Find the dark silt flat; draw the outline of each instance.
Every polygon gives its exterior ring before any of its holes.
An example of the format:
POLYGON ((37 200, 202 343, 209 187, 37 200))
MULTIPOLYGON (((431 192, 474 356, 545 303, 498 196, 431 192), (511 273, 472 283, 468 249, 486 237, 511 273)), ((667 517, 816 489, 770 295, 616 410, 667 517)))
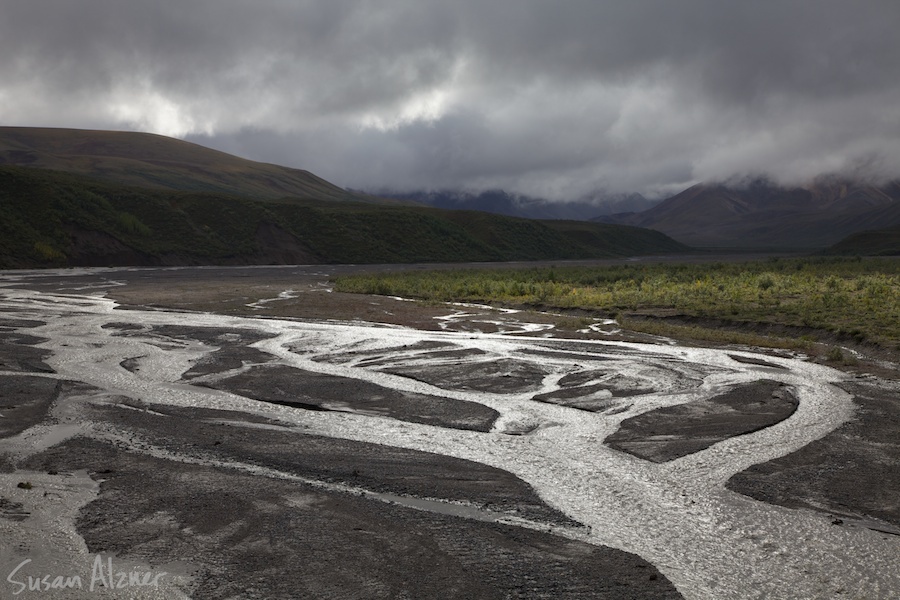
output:
MULTIPOLYGON (((274 356, 249 346, 254 343, 272 337, 272 335, 248 329, 233 328, 174 326, 156 326, 148 327, 132 325, 125 323, 107 323, 103 328, 118 330, 114 335, 130 337, 170 340, 187 340, 196 341, 217 348, 208 354, 202 357, 181 376, 185 380, 240 368, 248 363, 265 363, 273 360, 274 356)), ((122 363, 123 368, 133 371, 138 369, 137 357, 128 359, 122 363)))
POLYGON ((733 360, 740 363, 766 367, 781 370, 788 370, 784 367, 758 358, 729 354, 728 356, 733 360))
POLYGON ((727 484, 728 488, 758 500, 792 508, 804 508, 827 512, 843 517, 835 520, 848 524, 857 519, 876 519, 892 525, 885 527, 863 523, 865 527, 900 534, 900 443, 900 393, 882 387, 860 382, 839 385, 854 396, 858 409, 853 419, 829 434, 786 456, 754 466, 732 477, 727 484))
POLYGON ((77 524, 90 553, 103 553, 160 564, 189 559, 195 576, 190 596, 197 598, 246 597, 277 599, 298 598, 469 598, 674 599, 682 597, 656 568, 633 554, 578 542, 544 532, 421 511, 364 497, 234 470, 161 459, 122 450, 104 442, 75 438, 30 459, 32 469, 64 471, 88 468, 100 482, 100 496, 82 509, 77 524))
POLYGON ((0 331, 0 370, 11 371, 43 373, 52 373, 53 369, 46 364, 45 360, 53 354, 50 350, 34 347, 35 345, 46 341, 46 339, 13 331, 0 331))
POLYGON ((0 438, 11 437, 41 422, 46 416, 51 405, 59 396, 63 385, 61 381, 38 376, 0 375, 0 424, 0 438))
POLYGON ((405 421, 458 429, 465 429, 485 432, 490 430, 499 413, 481 404, 436 396, 400 391, 361 380, 311 372, 283 365, 255 366, 240 374, 203 385, 261 401, 313 410, 337 410, 384 416, 405 421))
POLYGON ((697 452, 725 439, 754 432, 782 421, 794 413, 799 403, 788 386, 772 380, 761 380, 749 384, 737 386, 719 396, 655 410, 624 420, 617 431, 605 439, 605 443, 611 447, 654 462, 665 462, 697 452))
POLYGON ((449 363, 430 365, 397 366, 381 369, 385 372, 403 376, 430 384, 443 389, 458 390, 469 390, 502 393, 526 392, 538 388, 547 374, 532 362, 503 358, 498 360, 484 361, 474 361, 464 360, 458 363, 449 363))
POLYGON ((141 440, 153 440, 153 444, 177 455, 201 456, 224 462, 259 465, 317 481, 334 482, 377 492, 468 502, 536 521, 572 526, 576 523, 541 500, 529 485, 509 472, 477 462, 432 453, 377 444, 309 434, 304 429, 234 411, 229 411, 149 405, 130 400, 128 406, 104 405, 91 408, 92 419, 114 423, 118 428, 133 432, 141 440))

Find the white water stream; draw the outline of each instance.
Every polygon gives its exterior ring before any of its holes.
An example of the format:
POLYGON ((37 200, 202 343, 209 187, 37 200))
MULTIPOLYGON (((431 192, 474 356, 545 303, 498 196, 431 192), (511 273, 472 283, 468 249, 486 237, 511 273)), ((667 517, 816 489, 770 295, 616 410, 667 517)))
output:
POLYGON ((0 308, 4 317, 42 320, 48 324, 26 332, 46 339, 56 377, 75 380, 150 403, 242 410, 304 425, 312 433, 438 453, 485 463, 511 472, 531 484, 548 503, 589 527, 580 539, 636 553, 659 568, 686 598, 900 598, 900 538, 862 528, 834 527, 827 515, 762 504, 724 489, 728 478, 752 465, 788 454, 831 432, 853 415, 851 397, 831 384, 846 377, 836 370, 794 359, 763 357, 777 369, 735 361, 728 355, 754 354, 672 346, 556 340, 521 335, 436 332, 373 325, 287 321, 159 311, 117 310, 114 302, 99 296, 34 292, 17 288, 10 282, 0 290, 0 308), (275 334, 254 346, 278 357, 278 362, 310 371, 366 380, 386 387, 478 402, 501 412, 496 428, 488 433, 449 429, 351 413, 313 412, 257 402, 219 391, 195 387, 178 381, 194 360, 214 348, 197 343, 163 348, 140 336, 115 336, 116 330, 101 327, 112 322, 149 326, 172 325, 242 328, 275 334), (786 421, 752 434, 735 437, 689 456, 659 465, 607 448, 602 442, 626 418, 656 408, 707 397, 728 386, 765 378, 783 381, 795 388, 801 405, 786 421), (529 364, 544 374, 541 384, 509 394, 444 388, 379 370, 389 365, 440 365, 409 346, 425 340, 482 352, 455 362, 512 360, 529 364), (563 375, 594 370, 648 383, 657 393, 628 398, 617 414, 592 413, 531 400, 537 394, 556 391, 563 375), (529 435, 513 436, 502 433, 505 423, 526 422, 541 426, 529 435), (134 373, 119 366, 123 360, 140 356, 140 369, 134 373), (372 368, 359 363, 375 356, 385 359, 372 368))

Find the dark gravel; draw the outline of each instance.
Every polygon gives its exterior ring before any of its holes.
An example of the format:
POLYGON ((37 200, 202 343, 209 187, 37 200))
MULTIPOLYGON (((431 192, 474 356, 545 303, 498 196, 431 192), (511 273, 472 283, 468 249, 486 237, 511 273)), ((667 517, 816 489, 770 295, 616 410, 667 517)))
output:
POLYGON ((863 523, 872 528, 900 535, 900 436, 900 386, 893 384, 890 390, 883 384, 856 382, 842 385, 853 396, 858 408, 854 419, 824 437, 787 456, 752 467, 730 479, 726 487, 759 500, 792 508, 805 508, 833 513, 846 523, 873 519, 883 523, 863 523))
POLYGON ((788 386, 772 380, 761 380, 754 383, 738 386, 718 396, 675 406, 662 408, 624 420, 618 431, 606 438, 606 443, 614 448, 654 462, 665 462, 699 451, 727 438, 754 432, 777 423, 789 417, 797 409, 798 401, 788 386))

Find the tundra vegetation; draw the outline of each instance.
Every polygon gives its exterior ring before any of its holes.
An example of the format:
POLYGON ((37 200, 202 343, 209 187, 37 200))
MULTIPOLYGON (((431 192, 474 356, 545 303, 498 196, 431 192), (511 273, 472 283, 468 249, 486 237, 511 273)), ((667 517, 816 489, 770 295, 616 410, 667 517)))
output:
MULTIPOLYGON (((893 351, 900 349, 900 260, 884 258, 805 257, 801 258, 781 258, 735 263, 623 264, 607 266, 558 266, 522 269, 479 269, 362 274, 336 278, 337 291, 400 296, 428 301, 467 301, 577 312, 614 317, 627 329, 659 335, 775 347, 808 348, 816 341, 867 343, 893 351)), ((837 354, 832 351, 828 358, 837 361, 837 354)))
POLYGON ((658 232, 639 228, 588 222, 537 221, 469 211, 448 211, 421 206, 340 201, 317 197, 286 197, 275 200, 226 195, 222 193, 131 187, 74 173, 0 165, 0 268, 131 265, 460 262, 479 261, 554 260, 677 253, 689 251, 687 247, 658 232))

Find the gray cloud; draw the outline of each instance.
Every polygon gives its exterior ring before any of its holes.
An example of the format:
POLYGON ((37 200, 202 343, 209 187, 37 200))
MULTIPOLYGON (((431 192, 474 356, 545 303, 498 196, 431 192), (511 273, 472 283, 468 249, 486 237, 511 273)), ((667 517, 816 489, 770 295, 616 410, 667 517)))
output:
POLYGON ((252 158, 305 168, 343 185, 359 188, 500 188, 564 199, 599 190, 668 193, 700 180, 723 179, 741 173, 767 173, 782 181, 798 182, 824 172, 851 172, 875 178, 900 176, 900 40, 892 30, 900 20, 900 4, 893 1, 798 0, 747 2, 641 0, 633 2, 507 0, 442 2, 423 0, 337 1, 253 0, 134 1, 104 0, 0 0, 0 124, 148 130, 190 139, 252 158))

